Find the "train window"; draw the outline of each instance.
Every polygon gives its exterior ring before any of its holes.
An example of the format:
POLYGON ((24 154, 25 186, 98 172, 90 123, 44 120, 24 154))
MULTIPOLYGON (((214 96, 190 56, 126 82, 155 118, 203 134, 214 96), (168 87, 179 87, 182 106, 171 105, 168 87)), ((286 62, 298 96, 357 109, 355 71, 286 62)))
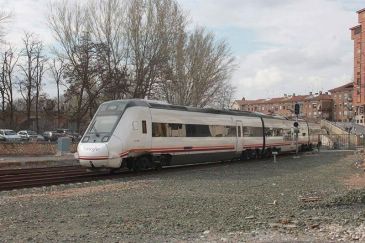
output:
POLYGON ((186 136, 189 137, 209 137, 211 136, 210 132, 209 127, 208 125, 203 125, 191 124, 187 124, 186 127, 186 136))
POLYGON ((147 134, 147 127, 146 120, 142 120, 142 132, 143 134, 147 134))
POLYGON ((152 136, 155 137, 166 137, 167 135, 166 128, 166 124, 164 123, 152 123, 152 136))
POLYGON ((243 127, 243 136, 246 137, 261 137, 263 136, 262 132, 262 128, 260 127, 243 127))
POLYGON ((289 130, 281 128, 265 128, 265 135, 268 137, 279 137, 284 136, 284 137, 288 135, 289 130))
POLYGON ((167 133, 168 137, 184 137, 186 136, 185 131, 184 125, 182 124, 169 123, 167 129, 167 133))
POLYGON ((224 126, 218 125, 209 125, 209 127, 210 133, 212 137, 223 137, 225 133, 225 129, 224 126))
POLYGON ((236 126, 225 126, 226 130, 227 131, 225 135, 227 136, 225 137, 236 137, 237 135, 236 126))
MULTIPOLYGON (((237 137, 237 127, 235 126, 211 125, 193 124, 186 124, 164 123, 152 123, 152 136, 155 137, 237 137)), ((239 130, 239 134, 241 134, 241 130, 239 130)))
POLYGON ((241 131, 241 126, 238 126, 238 135, 236 136, 241 137, 242 136, 241 131))

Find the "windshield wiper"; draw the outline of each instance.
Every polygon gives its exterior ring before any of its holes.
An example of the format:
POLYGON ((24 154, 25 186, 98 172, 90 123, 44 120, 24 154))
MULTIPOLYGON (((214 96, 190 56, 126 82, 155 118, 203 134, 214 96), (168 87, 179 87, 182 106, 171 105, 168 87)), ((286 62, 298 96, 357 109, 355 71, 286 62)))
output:
POLYGON ((100 135, 95 127, 95 123, 94 126, 93 125, 92 130, 96 131, 95 132, 96 137, 99 137, 100 135))

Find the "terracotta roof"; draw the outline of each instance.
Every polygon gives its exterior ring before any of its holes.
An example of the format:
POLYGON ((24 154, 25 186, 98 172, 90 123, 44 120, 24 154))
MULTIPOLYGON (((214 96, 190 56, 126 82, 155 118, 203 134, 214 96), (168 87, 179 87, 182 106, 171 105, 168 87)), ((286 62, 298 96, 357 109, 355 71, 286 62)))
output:
POLYGON ((252 105, 269 104, 273 104, 286 103, 290 102, 291 103, 309 101, 329 100, 333 100, 332 99, 331 95, 325 94, 318 94, 316 95, 301 95, 293 96, 279 97, 268 99, 247 100, 236 100, 235 102, 240 105, 252 105))
POLYGON ((295 102, 304 101, 307 97, 308 99, 309 95, 300 95, 292 97, 292 101, 295 102))
POLYGON ((353 82, 349 82, 351 83, 348 83, 344 85, 337 87, 328 91, 332 92, 331 93, 344 91, 353 89, 354 85, 353 82))
POLYGON ((307 99, 312 101, 327 100, 332 100, 332 97, 329 95, 325 94, 321 94, 316 96, 310 97, 307 98, 307 99))
POLYGON ((235 102, 240 105, 257 104, 259 102, 265 101, 265 99, 260 99, 256 100, 236 100, 235 102))

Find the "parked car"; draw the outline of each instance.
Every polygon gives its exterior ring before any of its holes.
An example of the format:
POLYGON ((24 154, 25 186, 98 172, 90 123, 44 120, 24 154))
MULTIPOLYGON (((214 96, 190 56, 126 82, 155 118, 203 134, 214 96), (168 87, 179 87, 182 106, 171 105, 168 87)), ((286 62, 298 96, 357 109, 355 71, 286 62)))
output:
POLYGON ((72 141, 73 142, 79 141, 81 138, 82 137, 78 134, 70 130, 70 129, 61 128, 54 131, 47 131, 43 133, 43 135, 46 141, 57 141, 59 137, 69 137, 72 141))
POLYGON ((20 142, 22 139, 16 132, 10 129, 0 129, 0 141, 15 142, 20 142))
POLYGON ((45 140, 46 141, 50 141, 52 142, 57 141, 57 140, 59 136, 59 134, 55 131, 45 131, 43 134, 43 136, 45 140))
POLYGON ((30 141, 30 140, 37 141, 43 141, 46 139, 41 135, 37 134, 35 131, 27 130, 23 130, 18 132, 18 136, 19 134, 23 140, 30 141))
POLYGON ((60 128, 56 130, 56 132, 58 135, 58 137, 67 137, 71 138, 72 142, 80 141, 81 137, 78 133, 71 131, 73 130, 62 128, 60 128))

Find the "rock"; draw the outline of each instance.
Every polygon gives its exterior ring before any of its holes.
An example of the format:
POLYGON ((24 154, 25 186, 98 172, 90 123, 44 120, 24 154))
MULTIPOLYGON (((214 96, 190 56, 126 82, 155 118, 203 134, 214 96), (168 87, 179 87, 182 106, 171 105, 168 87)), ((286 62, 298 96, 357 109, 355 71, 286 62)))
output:
POLYGON ((210 231, 209 230, 205 230, 203 233, 204 235, 205 233, 205 235, 210 233, 210 231))
POLYGON ((282 224, 278 223, 269 223, 269 226, 273 228, 278 228, 282 227, 282 224))
POLYGON ((321 224, 313 224, 309 226, 311 227, 309 228, 314 229, 318 229, 320 225, 321 224))
POLYGON ((353 240, 359 240, 360 238, 360 236, 356 235, 352 235, 351 238, 353 240))
POLYGON ((285 224, 287 225, 283 225, 283 228, 291 229, 299 227, 295 224, 285 224))
POLYGON ((245 217, 245 219, 252 219, 256 218, 252 215, 250 216, 245 217))

